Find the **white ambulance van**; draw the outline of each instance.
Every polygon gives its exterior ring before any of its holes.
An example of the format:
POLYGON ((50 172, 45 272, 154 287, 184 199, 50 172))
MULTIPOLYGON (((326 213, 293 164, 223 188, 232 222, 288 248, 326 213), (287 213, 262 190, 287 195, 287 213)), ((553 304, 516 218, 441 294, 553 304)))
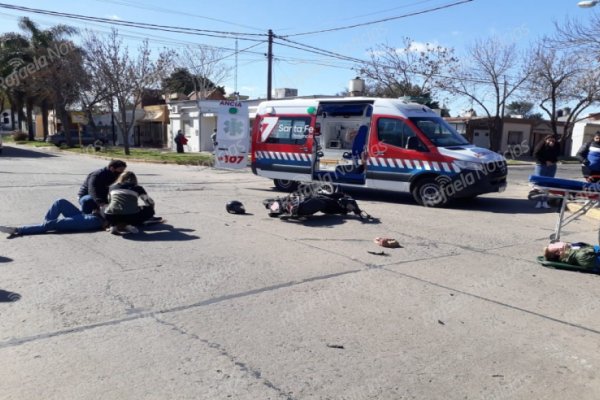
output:
POLYGON ((398 99, 349 97, 345 98, 277 100, 263 102, 259 105, 252 130, 251 147, 251 165, 253 173, 273 180, 279 190, 294 191, 300 183, 317 182, 339 186, 410 193, 419 204, 430 206, 441 206, 455 198, 472 198, 480 194, 503 191, 506 187, 507 167, 504 157, 487 149, 475 147, 428 107, 398 99))

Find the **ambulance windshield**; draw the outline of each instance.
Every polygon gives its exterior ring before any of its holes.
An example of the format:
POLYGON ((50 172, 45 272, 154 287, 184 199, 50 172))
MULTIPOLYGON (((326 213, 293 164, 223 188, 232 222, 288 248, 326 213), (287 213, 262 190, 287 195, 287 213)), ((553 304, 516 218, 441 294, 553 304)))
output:
POLYGON ((469 143, 464 137, 457 132, 441 118, 437 117, 411 117, 410 119, 428 138, 435 146, 442 147, 468 145, 469 143))

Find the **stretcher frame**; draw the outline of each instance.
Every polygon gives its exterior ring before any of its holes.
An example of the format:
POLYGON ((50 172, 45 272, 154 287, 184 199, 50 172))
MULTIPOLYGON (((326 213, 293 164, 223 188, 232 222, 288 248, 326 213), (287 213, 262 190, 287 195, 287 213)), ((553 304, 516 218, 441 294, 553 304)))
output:
POLYGON ((559 214, 558 220, 556 221, 554 233, 549 236, 552 242, 559 241, 562 229, 567 225, 581 216, 586 214, 589 210, 600 205, 600 184, 570 180, 562 179, 558 179, 536 176, 530 176, 529 180, 532 183, 533 189, 538 192, 528 197, 531 199, 540 199, 544 198, 555 199, 560 199, 559 214), (575 202, 581 204, 581 208, 570 215, 565 216, 565 212, 568 202, 575 202), (567 183, 573 187, 562 187, 557 184, 567 183), (578 185, 582 189, 577 189, 578 185))

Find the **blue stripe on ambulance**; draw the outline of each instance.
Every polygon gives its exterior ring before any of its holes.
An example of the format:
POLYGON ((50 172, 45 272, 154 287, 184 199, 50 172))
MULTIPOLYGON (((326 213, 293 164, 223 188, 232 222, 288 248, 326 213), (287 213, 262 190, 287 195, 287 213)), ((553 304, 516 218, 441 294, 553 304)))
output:
POLYGON ((312 155, 303 153, 280 152, 272 151, 256 151, 256 163, 258 168, 275 164, 295 166, 311 166, 312 162, 312 155))
POLYGON ((445 174, 459 173, 462 170, 454 163, 429 161, 421 160, 414 160, 394 158, 370 157, 367 159, 368 170, 372 171, 391 172, 395 171, 405 173, 409 171, 417 172, 420 171, 428 171, 439 172, 445 174))
POLYGON ((256 151, 256 160, 275 161, 287 161, 303 163, 309 162, 308 163, 312 162, 312 154, 298 153, 283 152, 267 151, 256 151))

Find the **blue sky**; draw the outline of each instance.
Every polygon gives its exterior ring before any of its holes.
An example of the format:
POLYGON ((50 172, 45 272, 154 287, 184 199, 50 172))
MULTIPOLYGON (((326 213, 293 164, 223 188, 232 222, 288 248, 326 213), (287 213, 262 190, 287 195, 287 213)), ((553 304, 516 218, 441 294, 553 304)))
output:
MULTIPOLYGON (((51 2, 27 0, 13 1, 5 0, 8 4, 99 17, 208 30, 264 34, 271 28, 276 35, 286 35, 364 23, 423 11, 455 3, 461 0, 373 0, 368 2, 353 0, 252 1, 234 0, 224 1, 90 0, 73 1, 55 0, 51 2)), ((432 43, 454 48, 459 57, 463 55, 466 47, 476 39, 494 35, 513 41, 524 48, 541 36, 553 32, 553 21, 562 21, 568 16, 586 22, 594 12, 600 12, 600 5, 593 9, 577 8, 577 0, 474 0, 462 4, 419 15, 338 31, 291 37, 296 42, 360 59, 367 59, 367 49, 381 43, 401 47, 403 37, 407 36, 419 43, 432 43)), ((330 58, 275 44, 274 50, 273 88, 298 88, 299 95, 334 94, 345 89, 356 73, 352 71, 353 63, 330 58)), ((243 52, 238 55, 237 88, 240 93, 254 97, 265 97, 267 84, 266 43, 238 40, 238 48, 243 49, 255 45, 249 52, 243 52)), ((157 50, 164 46, 179 50, 187 43, 192 43, 223 47, 225 55, 234 53, 235 40, 128 28, 118 28, 133 50, 143 38, 148 38, 152 47, 157 50)), ((90 23, 51 16, 33 14, 0 8, 1 28, 3 32, 18 31, 17 18, 27 15, 43 27, 62 23, 104 32, 110 29, 107 25, 90 23)), ((469 105, 448 99, 452 114, 469 105)), ((236 74, 232 71, 231 76, 221 84, 233 92, 236 74)), ((225 61, 233 67, 235 58, 231 56, 225 61)))

